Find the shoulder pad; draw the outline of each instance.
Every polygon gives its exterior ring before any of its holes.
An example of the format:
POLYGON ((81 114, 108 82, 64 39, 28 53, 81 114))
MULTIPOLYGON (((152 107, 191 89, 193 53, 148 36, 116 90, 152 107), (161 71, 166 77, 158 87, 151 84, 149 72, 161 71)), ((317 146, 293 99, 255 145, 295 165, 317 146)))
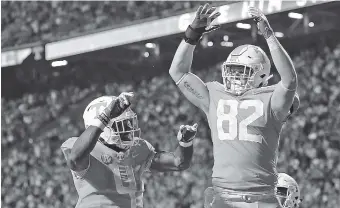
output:
POLYGON ((223 90, 224 92, 224 86, 220 83, 216 81, 211 81, 213 82, 207 82, 206 85, 209 91, 209 87, 211 89, 213 87, 217 90, 223 90))
POLYGON ((143 139, 139 138, 134 140, 136 141, 135 142, 136 144, 141 146, 153 152, 155 150, 153 146, 147 141, 143 139))
POLYGON ((209 88, 212 84, 213 85, 214 82, 206 82, 205 84, 209 90, 209 88))
POLYGON ((264 87, 256 88, 251 90, 252 94, 257 94, 266 93, 270 93, 274 91, 276 87, 276 84, 274 85, 264 87))
POLYGON ((73 146, 75 142, 78 138, 79 137, 72 137, 70 138, 64 142, 61 146, 62 149, 71 149, 73 146))
POLYGON ((216 81, 210 81, 212 82, 207 82, 206 85, 215 85, 218 86, 222 84, 216 81))

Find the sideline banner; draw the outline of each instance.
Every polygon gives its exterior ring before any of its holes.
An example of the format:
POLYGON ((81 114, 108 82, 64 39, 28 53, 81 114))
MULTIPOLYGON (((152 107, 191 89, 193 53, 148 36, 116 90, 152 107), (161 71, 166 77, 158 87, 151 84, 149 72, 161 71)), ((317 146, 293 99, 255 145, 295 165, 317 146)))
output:
MULTIPOLYGON (((193 12, 152 21, 145 22, 133 25, 116 28, 104 31, 100 31, 90 34, 83 35, 59 41, 48 43, 44 46, 41 45, 32 47, 33 46, 27 47, 21 46, 20 49, 3 49, 1 55, 1 67, 11 66, 20 64, 33 52, 35 58, 39 59, 41 52, 45 54, 41 55, 47 60, 51 60, 70 56, 117 46, 146 40, 154 38, 177 34, 183 32, 193 19, 196 12, 193 12)), ((221 14, 219 18, 215 20, 215 24, 224 24, 242 20, 248 19, 247 8, 250 6, 254 6, 259 8, 266 14, 272 14, 295 9, 331 2, 335 0, 294 0, 290 1, 278 0, 246 0, 244 1, 220 6, 216 8, 221 14)))

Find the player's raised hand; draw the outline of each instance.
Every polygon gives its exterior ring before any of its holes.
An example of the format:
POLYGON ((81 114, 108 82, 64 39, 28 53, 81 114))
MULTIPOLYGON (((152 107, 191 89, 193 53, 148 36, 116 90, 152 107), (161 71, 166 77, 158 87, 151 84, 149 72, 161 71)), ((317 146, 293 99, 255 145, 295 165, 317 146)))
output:
POLYGON ((260 9, 253 7, 249 7, 248 10, 249 15, 253 18, 257 25, 258 29, 263 36, 267 39, 273 34, 273 31, 269 24, 268 20, 264 14, 260 9))
POLYGON ((203 6, 201 5, 196 12, 196 14, 195 18, 191 24, 190 24, 185 32, 185 41, 190 44, 192 45, 196 45, 205 33, 207 33, 217 29, 221 26, 217 25, 211 25, 211 24, 220 14, 219 12, 215 12, 216 8, 214 7, 210 7, 208 3, 203 6))
POLYGON ((131 99, 134 95, 134 93, 132 92, 122 92, 118 97, 119 100, 120 98, 121 104, 130 105, 131 103, 131 99))
POLYGON ((195 124, 191 126, 189 125, 182 125, 181 124, 180 129, 177 135, 177 139, 179 140, 179 144, 184 147, 187 147, 192 145, 192 142, 195 137, 196 133, 197 133, 197 129, 198 125, 196 122, 195 124))
POLYGON ((134 95, 133 92, 122 92, 117 98, 112 100, 109 105, 105 108, 101 114, 96 117, 105 125, 107 125, 111 119, 112 119, 121 115, 126 109, 130 107, 131 103, 131 99, 134 95))
POLYGON ((219 12, 215 12, 216 8, 217 7, 211 7, 207 2, 203 7, 202 5, 197 9, 195 18, 192 23, 191 26, 192 28, 200 30, 204 33, 209 32, 210 32, 219 28, 221 26, 217 25, 213 26, 211 24, 220 14, 219 12))

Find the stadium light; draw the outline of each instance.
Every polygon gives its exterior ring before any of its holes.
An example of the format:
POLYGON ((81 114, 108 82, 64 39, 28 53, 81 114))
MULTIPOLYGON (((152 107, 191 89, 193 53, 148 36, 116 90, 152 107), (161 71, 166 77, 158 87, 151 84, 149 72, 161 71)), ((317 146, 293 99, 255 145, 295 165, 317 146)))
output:
POLYGON ((224 35, 223 38, 224 41, 228 41, 229 40, 229 36, 228 35, 224 35))
POLYGON ((215 44, 211 41, 210 40, 207 44, 207 46, 211 47, 212 46, 215 44))
POLYGON ((237 28, 246 29, 251 29, 251 25, 246 23, 237 23, 236 26, 237 28))
POLYGON ((276 32, 274 33, 276 37, 280 38, 284 37, 284 34, 281 32, 276 32))
POLYGON ((221 46, 228 47, 233 47, 233 42, 231 42, 223 41, 222 43, 221 41, 221 46))
POLYGON ((156 44, 154 43, 146 43, 145 46, 147 48, 156 48, 156 44))
POLYGON ((314 27, 315 23, 314 25, 314 22, 309 22, 308 26, 310 27, 314 27))
POLYGON ((302 19, 303 17, 303 15, 299 13, 291 12, 289 12, 288 15, 288 17, 295 19, 302 19))
POLYGON ((65 60, 61 60, 63 61, 53 61, 51 64, 52 67, 56 67, 65 66, 69 63, 65 60))

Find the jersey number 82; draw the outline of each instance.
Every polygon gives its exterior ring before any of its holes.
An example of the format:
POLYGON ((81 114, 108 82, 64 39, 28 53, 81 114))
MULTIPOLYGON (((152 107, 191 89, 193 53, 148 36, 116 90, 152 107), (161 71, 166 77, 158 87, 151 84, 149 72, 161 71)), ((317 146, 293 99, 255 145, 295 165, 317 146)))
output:
POLYGON ((245 100, 241 101, 235 100, 225 100, 221 99, 218 103, 217 110, 217 126, 218 138, 221 140, 234 140, 238 137, 239 140, 244 141, 249 141, 253 142, 262 143, 262 139, 263 139, 261 135, 252 134, 248 133, 248 125, 252 123, 259 118, 263 116, 264 112, 263 107, 263 102, 260 100, 245 100), (247 109, 252 106, 255 109, 254 112, 247 117, 240 121, 238 120, 237 116, 243 109, 247 109), (228 122, 229 132, 225 132, 223 128, 223 122, 228 122), (227 114, 225 111, 225 107, 229 107, 229 111, 227 114))

